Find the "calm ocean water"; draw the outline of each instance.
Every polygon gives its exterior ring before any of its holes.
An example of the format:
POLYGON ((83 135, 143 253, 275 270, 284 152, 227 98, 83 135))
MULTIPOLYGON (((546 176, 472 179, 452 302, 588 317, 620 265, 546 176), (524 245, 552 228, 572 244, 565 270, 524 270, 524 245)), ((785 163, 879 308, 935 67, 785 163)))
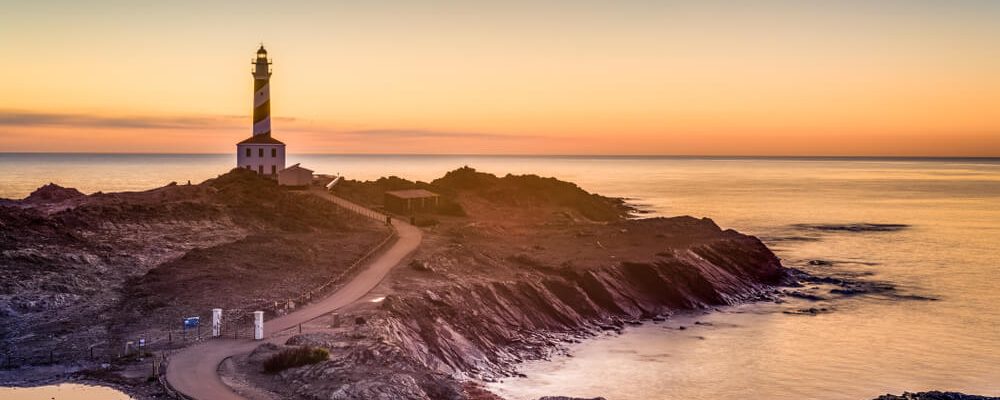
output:
MULTIPOLYGON (((835 310, 815 317, 781 313, 799 303, 743 306, 704 316, 681 317, 664 323, 629 329, 621 336, 599 338, 573 347, 574 357, 526 364, 523 369, 529 378, 507 380, 491 387, 514 399, 533 399, 543 395, 603 396, 623 400, 658 398, 865 399, 889 392, 941 389, 1000 396, 1000 189, 1000 160, 957 160, 646 158, 307 155, 288 158, 320 173, 341 173, 350 178, 370 179, 389 174, 428 181, 464 164, 492 173, 535 173, 576 182, 583 188, 606 195, 626 197, 659 215, 711 216, 720 225, 763 237, 788 266, 804 266, 812 259, 832 260, 834 265, 807 267, 826 274, 892 283, 900 294, 934 298, 938 301, 910 300, 897 296, 869 295, 810 304, 835 310), (908 224, 908 229, 890 232, 815 231, 795 224, 844 224, 849 223, 908 224), (712 325, 692 325, 697 320, 712 325), (813 240, 781 240, 805 237, 813 240)), ((0 154, 0 197, 19 198, 48 181, 90 192, 150 189, 171 182, 198 182, 226 171, 234 161, 230 155, 84 155, 0 154)))

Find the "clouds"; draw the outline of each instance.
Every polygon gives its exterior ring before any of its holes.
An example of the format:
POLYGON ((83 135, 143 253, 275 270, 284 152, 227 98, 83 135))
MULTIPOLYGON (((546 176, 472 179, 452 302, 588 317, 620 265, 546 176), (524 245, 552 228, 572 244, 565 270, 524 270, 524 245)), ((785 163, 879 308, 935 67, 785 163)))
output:
MULTIPOLYGON (((233 144, 249 136, 251 124, 249 116, 227 115, 106 115, 75 112, 33 112, 0 108, 0 147, 5 151, 196 152, 227 152, 233 144), (86 141, 73 140, 86 137, 86 141)), ((275 135, 293 146, 300 152, 354 152, 371 153, 400 152, 435 153, 462 153, 515 152, 529 144, 537 144, 546 141, 547 137, 519 134, 477 132, 473 131, 424 129, 420 127, 358 129, 315 120, 284 117, 274 119, 281 124, 276 125, 275 135)))
POLYGON ((179 116, 175 117, 155 116, 107 116, 73 113, 47 113, 0 110, 0 126, 11 127, 65 127, 119 129, 233 129, 248 126, 249 117, 243 116, 179 116))
MULTIPOLYGON (((250 127, 250 116, 217 115, 155 116, 149 115, 113 116, 78 113, 57 113, 29 112, 13 110, 0 110, 0 127, 54 127, 90 129, 146 129, 179 130, 238 129, 250 127)), ((273 119, 287 124, 286 128, 288 132, 305 132, 336 136, 346 139, 364 138, 374 140, 455 139, 504 140, 531 139, 537 136, 474 132, 430 130, 414 128, 387 128, 352 130, 346 130, 325 126, 317 126, 307 121, 285 117, 273 119)))
MULTIPOLYGON (((0 110, 0 127, 53 127, 103 129, 146 129, 179 130, 242 129, 250 126, 250 116, 216 115, 160 116, 111 116, 76 113, 54 113, 28 112, 12 110, 0 110)), ((299 131, 338 136, 345 139, 398 140, 443 139, 513 140, 537 138, 536 136, 475 132, 429 130, 413 128, 387 128, 352 130, 345 130, 308 124, 309 122, 287 117, 274 119, 288 124, 287 129, 291 132, 299 131), (305 122, 303 126, 297 126, 296 122, 305 122)))
POLYGON ((535 138, 535 136, 473 132, 445 131, 414 129, 407 129, 375 129, 357 130, 342 132, 341 134, 348 136, 369 138, 374 139, 473 139, 496 140, 515 140, 535 138))

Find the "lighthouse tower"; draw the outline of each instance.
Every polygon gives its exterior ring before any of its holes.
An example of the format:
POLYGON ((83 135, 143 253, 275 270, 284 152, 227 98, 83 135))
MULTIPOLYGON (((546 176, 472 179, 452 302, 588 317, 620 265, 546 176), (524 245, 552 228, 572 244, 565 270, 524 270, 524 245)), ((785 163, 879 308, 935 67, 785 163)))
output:
POLYGON ((252 73, 254 80, 253 123, 253 135, 237 144, 237 167, 249 169, 263 175, 274 176, 285 167, 285 144, 271 136, 270 102, 269 91, 269 80, 272 72, 270 68, 271 62, 267 56, 267 52, 261 44, 252 63, 254 67, 252 73))

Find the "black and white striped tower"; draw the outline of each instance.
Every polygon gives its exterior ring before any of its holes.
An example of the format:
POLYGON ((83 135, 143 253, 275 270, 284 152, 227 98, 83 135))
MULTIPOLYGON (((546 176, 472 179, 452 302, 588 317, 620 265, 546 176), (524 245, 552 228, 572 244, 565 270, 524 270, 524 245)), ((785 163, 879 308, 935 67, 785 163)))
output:
POLYGON ((269 79, 272 72, 270 68, 271 62, 267 57, 267 53, 262 44, 256 54, 253 73, 254 81, 254 90, 253 129, 253 135, 264 135, 271 134, 270 113, 269 79))
POLYGON ((272 72, 270 68, 271 62, 267 56, 267 52, 261 44, 256 54, 256 58, 251 62, 254 67, 252 73, 254 80, 253 123, 253 133, 251 137, 242 141, 237 144, 237 167, 252 170, 264 175, 274 176, 285 166, 285 144, 272 137, 271 126, 269 82, 272 72))

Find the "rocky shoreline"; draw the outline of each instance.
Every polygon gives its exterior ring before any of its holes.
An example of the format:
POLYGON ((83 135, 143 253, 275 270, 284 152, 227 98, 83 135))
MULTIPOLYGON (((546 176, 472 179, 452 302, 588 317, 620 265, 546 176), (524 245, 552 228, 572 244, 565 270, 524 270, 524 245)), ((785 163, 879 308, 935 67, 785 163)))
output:
MULTIPOLYGON (((443 194, 460 207, 462 216, 435 215, 415 216, 439 221, 425 232, 425 243, 408 267, 393 271, 380 302, 347 311, 346 320, 359 322, 348 328, 322 329, 323 321, 312 332, 291 337, 284 346, 264 346, 245 361, 241 374, 272 390, 274 398, 331 399, 372 398, 445 399, 495 398, 476 384, 518 375, 517 366, 522 361, 546 359, 565 350, 567 345, 606 331, 620 331, 627 325, 668 318, 673 313, 777 298, 779 285, 795 284, 791 274, 759 239, 718 227, 712 220, 688 217, 632 219, 625 203, 584 192, 569 183, 532 177, 510 176, 500 178, 463 168, 429 184, 410 183, 443 194), (331 360, 269 376, 255 373, 260 361, 284 348, 305 345, 330 349, 331 360), (562 192, 553 198, 537 197, 536 193, 562 192)), ((363 186, 391 184, 406 187, 403 180, 350 184, 353 193, 378 193, 363 186)), ((377 208, 377 198, 356 196, 352 198, 377 208)))
MULTIPOLYGON (((443 205, 438 211, 403 216, 423 225, 425 241, 407 265, 397 267, 368 300, 315 320, 279 345, 263 344, 252 353, 231 359, 221 368, 223 379, 253 399, 444 399, 503 400, 481 384, 517 375, 520 362, 547 359, 567 351, 567 345, 648 321, 663 321, 675 314, 757 301, 781 302, 786 295, 813 301, 874 291, 891 292, 890 285, 820 277, 786 267, 758 238, 720 227, 707 217, 640 218, 625 201, 589 193, 571 183, 530 175, 498 177, 462 167, 429 184, 392 177, 370 182, 345 181, 335 189, 337 195, 379 209, 383 190, 422 188, 441 194, 443 205), (262 364, 278 352, 304 346, 323 348, 330 359, 269 374, 262 364), (822 297, 799 285, 824 285, 822 297)), ((5 285, 0 293, 0 315, 10 322, 0 332, 5 350, 46 343, 32 332, 61 335, 63 340, 91 341, 101 337, 127 338, 169 322, 171 318, 224 301, 229 309, 248 292, 258 298, 286 296, 335 271, 380 238, 377 227, 327 208, 305 193, 291 193, 239 171, 199 185, 175 185, 140 193, 88 195, 49 185, 27 199, 0 201, 0 242, 6 274, 21 283, 5 285), (281 262, 259 264, 255 261, 275 254, 264 250, 274 243, 291 250, 280 255, 281 262), (102 319, 92 330, 59 330, 96 316, 102 319), (197 281, 201 297, 185 297, 197 281), (46 324, 44 312, 55 312, 54 324, 46 324), (332 259, 323 248, 343 249, 332 259), (263 202, 260 191, 281 200, 263 202), (238 276, 240 287, 226 286, 238 276)), ((39 384, 51 381, 60 365, 72 381, 109 383, 139 398, 163 397, 140 359, 105 368, 78 359, 37 368, 29 378, 24 369, 0 371, 0 384, 39 384)), ((984 399, 956 394, 932 392, 879 397, 886 400, 984 399)), ((811 316, 828 310, 817 307, 800 312, 811 316)), ((903 229, 864 225, 850 229, 903 229)))
POLYGON ((923 392, 913 393, 905 392, 900 395, 893 395, 889 394, 878 397, 872 400, 998 400, 1000 397, 991 397, 962 394, 964 393, 950 392, 930 391, 928 392, 923 392))

